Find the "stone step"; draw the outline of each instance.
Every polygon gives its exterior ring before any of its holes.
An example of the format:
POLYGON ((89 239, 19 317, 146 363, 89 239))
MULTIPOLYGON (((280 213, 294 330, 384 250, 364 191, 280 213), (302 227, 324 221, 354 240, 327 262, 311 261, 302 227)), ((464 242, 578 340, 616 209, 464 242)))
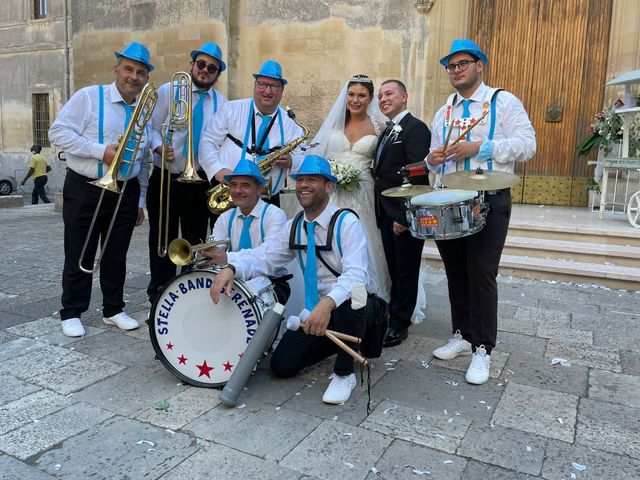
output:
MULTIPOLYGON (((567 224, 563 225, 543 224, 520 220, 512 220, 510 224, 509 231, 509 236, 520 237, 539 238, 553 240, 559 240, 571 242, 596 243, 602 245, 616 245, 640 247, 640 229, 632 228, 627 222, 628 228, 620 229, 608 229, 598 224, 598 219, 595 218, 592 225, 575 224, 575 225, 567 224)), ((622 218, 621 220, 622 225, 625 225, 622 218)))
POLYGON ((514 236, 510 233, 507 238, 503 255, 543 258, 579 262, 594 263, 598 264, 640 268, 640 246, 611 244, 602 244, 589 241, 580 242, 545 238, 514 236))
MULTIPOLYGON (((593 284, 618 289, 640 291, 640 268, 633 267, 584 262, 576 262, 568 260, 544 258, 503 254, 501 259, 499 271, 501 275, 583 284, 589 285, 593 284)), ((441 259, 434 242, 426 242, 423 251, 423 260, 428 264, 437 268, 444 268, 441 259)))

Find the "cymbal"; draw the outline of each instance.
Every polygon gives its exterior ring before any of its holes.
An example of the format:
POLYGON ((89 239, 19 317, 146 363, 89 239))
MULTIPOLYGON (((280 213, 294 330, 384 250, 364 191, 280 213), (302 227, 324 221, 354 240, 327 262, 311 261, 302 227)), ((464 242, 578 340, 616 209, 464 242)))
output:
POLYGON ((448 174, 442 177, 441 182, 445 187, 466 190, 486 191, 493 190, 497 190, 510 187, 516 185, 520 180, 519 176, 502 171, 490 170, 478 172, 474 170, 467 171, 461 171, 448 174))
POLYGON ((382 195, 387 197, 396 198, 411 197, 432 191, 434 189, 427 185, 413 185, 408 183, 402 185, 398 187, 394 187, 383 191, 382 195))

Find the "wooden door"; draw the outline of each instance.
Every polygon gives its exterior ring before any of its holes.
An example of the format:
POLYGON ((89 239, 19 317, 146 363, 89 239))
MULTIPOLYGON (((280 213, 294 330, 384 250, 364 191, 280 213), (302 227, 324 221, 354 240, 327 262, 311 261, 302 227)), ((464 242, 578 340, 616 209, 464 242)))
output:
POLYGON ((586 165, 589 158, 575 156, 576 145, 587 135, 595 113, 602 109, 612 5, 612 0, 472 0, 470 37, 483 48, 489 59, 489 67, 485 75, 485 81, 489 86, 505 88, 523 101, 536 132, 537 150, 535 157, 525 164, 517 164, 515 172, 524 178, 519 188, 514 189, 514 201, 560 205, 587 205, 586 183, 593 170, 586 165))

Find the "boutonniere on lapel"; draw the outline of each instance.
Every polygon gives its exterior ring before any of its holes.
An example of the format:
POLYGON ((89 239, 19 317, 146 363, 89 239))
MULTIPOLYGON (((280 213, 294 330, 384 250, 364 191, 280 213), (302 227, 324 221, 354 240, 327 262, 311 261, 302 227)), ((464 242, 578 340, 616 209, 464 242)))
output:
POLYGON ((390 141, 393 142, 397 140, 398 135, 402 132, 402 128, 401 125, 397 124, 393 126, 393 127, 390 134, 390 141))

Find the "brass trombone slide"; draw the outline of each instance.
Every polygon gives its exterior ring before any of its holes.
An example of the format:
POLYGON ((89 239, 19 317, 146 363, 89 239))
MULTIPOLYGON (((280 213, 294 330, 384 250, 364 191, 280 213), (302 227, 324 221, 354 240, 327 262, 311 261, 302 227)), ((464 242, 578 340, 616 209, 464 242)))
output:
POLYGON ((115 155, 106 173, 100 178, 89 183, 103 189, 99 197, 81 252, 78 263, 80 270, 86 273, 93 273, 98 270, 103 255, 107 247, 110 236, 131 171, 135 162, 138 149, 145 131, 145 126, 150 120, 158 98, 155 84, 147 83, 141 92, 129 123, 124 134, 119 140, 119 145, 115 155), (87 247, 91 238, 104 195, 106 190, 117 193, 119 197, 116 203, 109 226, 102 242, 101 252, 92 269, 83 267, 83 261, 87 247), (118 187, 117 182, 118 173, 124 160, 126 154, 129 163, 121 191, 118 187))
POLYGON ((182 238, 177 238, 171 242, 168 248, 168 255, 171 261, 177 266, 192 265, 196 266, 200 263, 206 262, 209 259, 205 258, 200 259, 196 258, 198 252, 212 247, 224 245, 225 247, 225 251, 228 251, 230 244, 230 240, 224 240, 201 243, 196 245, 192 245, 186 240, 182 238))

